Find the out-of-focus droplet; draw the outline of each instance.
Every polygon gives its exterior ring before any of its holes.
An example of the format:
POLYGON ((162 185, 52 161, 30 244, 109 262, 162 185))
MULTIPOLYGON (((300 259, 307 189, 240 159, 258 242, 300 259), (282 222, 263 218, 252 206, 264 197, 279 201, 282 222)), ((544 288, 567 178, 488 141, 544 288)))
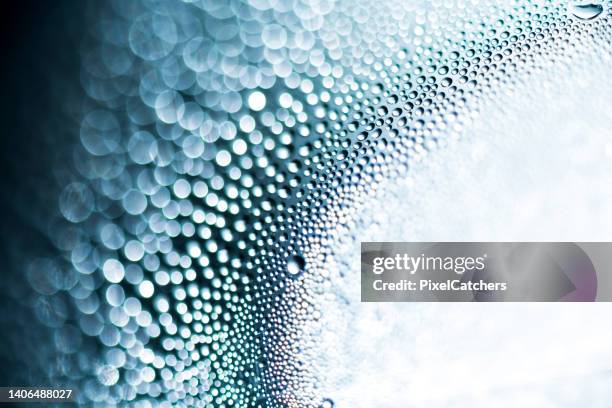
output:
POLYGON ((252 93, 251 93, 248 98, 248 104, 250 108, 251 109, 255 111, 260 111, 265 108, 266 104, 266 99, 265 95, 261 92, 260 91, 256 91, 252 93))
POLYGON ((119 372, 114 366, 107 365, 100 368, 98 375, 98 379, 100 383, 106 386, 110 386, 116 384, 119 378, 119 372))

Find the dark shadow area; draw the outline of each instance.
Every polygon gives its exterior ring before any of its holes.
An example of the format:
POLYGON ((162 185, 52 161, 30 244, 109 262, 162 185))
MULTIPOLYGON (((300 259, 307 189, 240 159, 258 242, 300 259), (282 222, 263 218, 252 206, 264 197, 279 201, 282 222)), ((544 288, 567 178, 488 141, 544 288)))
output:
POLYGON ((55 254, 56 250, 48 238, 47 232, 50 216, 57 208, 57 185, 54 166, 68 139, 74 137, 75 127, 71 122, 65 102, 79 93, 79 43, 83 28, 83 3, 76 1, 26 1, 0 1, 0 31, 2 94, 0 110, 3 124, 0 140, 0 252, 2 258, 0 298, 0 386, 38 386, 45 368, 25 363, 36 361, 37 347, 53 343, 52 332, 43 325, 33 312, 33 303, 37 298, 26 277, 25 266, 31 258, 55 254))

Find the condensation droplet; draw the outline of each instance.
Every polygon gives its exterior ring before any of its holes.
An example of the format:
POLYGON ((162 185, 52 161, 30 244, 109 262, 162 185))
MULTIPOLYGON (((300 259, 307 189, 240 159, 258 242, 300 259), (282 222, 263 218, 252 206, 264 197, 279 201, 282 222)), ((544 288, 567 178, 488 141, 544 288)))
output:
POLYGON ((248 98, 248 104, 250 108, 254 111, 260 111, 265 108, 266 104, 266 98, 264 94, 263 93, 259 91, 254 91, 256 92, 251 93, 248 98))
POLYGON ((287 270, 290 274, 295 275, 297 275, 303 272, 306 264, 304 258, 298 255, 293 255, 295 256, 290 256, 287 261, 287 270))
POLYGON ((592 20, 599 16, 603 11, 603 6, 599 4, 587 3, 581 4, 572 4, 570 9, 573 15, 578 18, 582 20, 592 20))
POLYGON ((105 386, 111 386, 117 383, 119 379, 119 372, 114 366, 107 365, 100 368, 98 375, 98 381, 105 386))
POLYGON ((320 408, 332 408, 334 407, 334 403, 332 399, 327 398, 325 399, 324 399, 320 406, 320 408))

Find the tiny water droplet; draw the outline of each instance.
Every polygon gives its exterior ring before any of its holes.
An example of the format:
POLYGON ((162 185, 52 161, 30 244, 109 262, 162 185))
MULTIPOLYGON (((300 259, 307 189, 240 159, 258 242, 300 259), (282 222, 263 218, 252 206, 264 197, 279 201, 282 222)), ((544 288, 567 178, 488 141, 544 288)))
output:
POLYGON ((290 256, 287 261, 287 271, 292 275, 297 275, 301 273, 304 269, 306 264, 305 261, 302 256, 297 255, 293 255, 295 256, 290 256))
POLYGON ((599 16, 603 11, 603 6, 599 4, 585 3, 580 4, 573 4, 571 7, 571 11, 574 16, 582 20, 591 20, 599 16))

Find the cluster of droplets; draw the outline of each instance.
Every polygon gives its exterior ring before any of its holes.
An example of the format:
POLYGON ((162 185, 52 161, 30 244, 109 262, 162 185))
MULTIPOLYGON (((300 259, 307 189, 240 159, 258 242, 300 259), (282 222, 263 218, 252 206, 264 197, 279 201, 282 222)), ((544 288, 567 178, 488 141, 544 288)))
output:
POLYGON ((86 93, 72 173, 59 198, 59 208, 68 225, 58 228, 54 241, 63 256, 33 261, 27 272, 40 297, 35 307, 42 321, 56 329, 55 344, 63 365, 54 375, 67 377, 78 385, 80 402, 105 405, 129 402, 146 406, 334 407, 333 396, 319 394, 316 358, 318 299, 329 292, 329 282, 343 272, 326 270, 336 236, 355 227, 353 216, 382 180, 406 173, 410 164, 457 137, 481 105, 530 71, 542 68, 565 48, 584 38, 609 42, 609 16, 552 2, 524 2, 509 9, 495 3, 472 10, 461 2, 450 8, 440 2, 383 2, 375 8, 369 1, 346 2, 261 0, 220 2, 203 0, 191 2, 117 1, 92 12, 92 29, 83 45, 81 82, 86 93))

